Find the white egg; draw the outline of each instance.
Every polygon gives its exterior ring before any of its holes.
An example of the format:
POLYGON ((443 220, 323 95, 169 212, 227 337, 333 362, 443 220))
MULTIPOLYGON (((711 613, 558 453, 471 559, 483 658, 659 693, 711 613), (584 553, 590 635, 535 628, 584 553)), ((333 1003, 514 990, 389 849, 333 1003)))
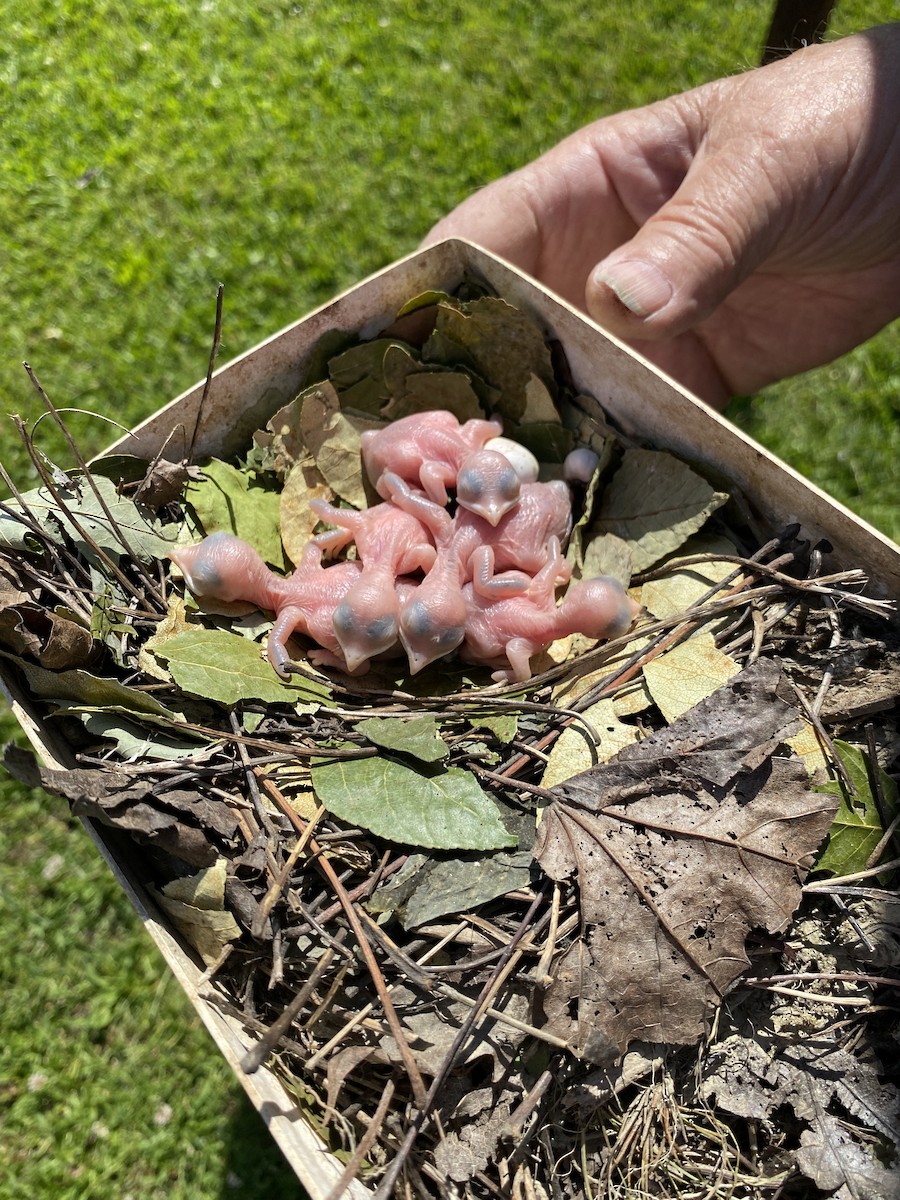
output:
POLYGON ((503 454, 513 467, 522 482, 536 482, 539 474, 539 464, 534 455, 524 446, 505 436, 499 436, 486 442, 483 448, 503 454))
POLYGON ((563 467, 564 478, 570 482, 589 483, 599 463, 599 456, 593 451, 585 447, 579 447, 570 452, 565 459, 563 467))

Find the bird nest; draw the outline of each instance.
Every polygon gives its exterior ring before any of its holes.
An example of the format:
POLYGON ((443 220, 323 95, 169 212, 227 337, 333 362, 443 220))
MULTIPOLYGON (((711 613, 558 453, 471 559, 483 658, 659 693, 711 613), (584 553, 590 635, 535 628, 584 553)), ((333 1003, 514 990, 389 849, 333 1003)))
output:
POLYGON ((868 594, 861 567, 831 564, 828 544, 804 541, 799 527, 770 528, 744 496, 661 448, 638 444, 602 419, 572 384, 563 354, 523 312, 467 283, 458 294, 416 296, 378 336, 336 348, 296 399, 273 415, 236 461, 139 462, 111 456, 65 473, 48 464, 24 424, 16 424, 42 483, 0 504, 3 674, 72 749, 71 770, 49 770, 15 747, 5 757, 13 775, 67 798, 75 812, 117 830, 160 912, 204 965, 203 1000, 240 1021, 254 1040, 242 1070, 273 1070, 342 1165, 332 1197, 361 1182, 379 1197, 493 1197, 857 1195, 887 1195, 898 1150, 898 1092, 883 1063, 896 1060, 898 944, 896 797, 898 631, 891 604, 868 594), (358 462, 362 431, 427 408, 446 408, 462 420, 496 414, 553 479, 573 447, 591 448, 598 466, 576 493, 567 557, 574 579, 613 575, 642 609, 630 632, 605 642, 568 634, 533 657, 531 679, 496 683, 487 670, 449 656, 411 678, 402 659, 386 657, 361 677, 315 666, 312 644, 294 639, 291 674, 281 679, 262 655, 271 613, 194 601, 167 557, 172 549, 222 528, 252 543, 275 571, 288 573, 317 529, 316 500, 362 508, 373 500, 358 462))

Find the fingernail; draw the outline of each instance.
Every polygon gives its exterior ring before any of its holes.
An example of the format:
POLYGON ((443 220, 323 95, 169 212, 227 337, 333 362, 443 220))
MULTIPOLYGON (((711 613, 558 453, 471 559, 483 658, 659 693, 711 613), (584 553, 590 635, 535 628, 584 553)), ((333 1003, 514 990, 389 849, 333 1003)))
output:
POLYGON ((625 260, 608 267, 602 267, 597 270, 594 277, 595 283, 605 284, 613 290, 621 303, 636 316, 647 317, 661 310, 672 298, 673 288, 670 282, 655 265, 645 261, 635 260, 625 260))

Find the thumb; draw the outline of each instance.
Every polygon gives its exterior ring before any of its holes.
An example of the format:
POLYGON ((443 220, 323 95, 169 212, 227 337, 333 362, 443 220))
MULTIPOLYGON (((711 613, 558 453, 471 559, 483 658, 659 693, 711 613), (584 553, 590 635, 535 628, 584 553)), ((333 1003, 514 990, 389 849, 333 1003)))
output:
POLYGON ((584 303, 591 318, 622 337, 652 339, 668 338, 686 332, 710 314, 770 253, 778 234, 768 210, 778 211, 770 188, 767 193, 746 155, 738 162, 730 155, 718 155, 703 162, 698 155, 676 193, 652 215, 632 238, 600 261, 588 275, 584 303))

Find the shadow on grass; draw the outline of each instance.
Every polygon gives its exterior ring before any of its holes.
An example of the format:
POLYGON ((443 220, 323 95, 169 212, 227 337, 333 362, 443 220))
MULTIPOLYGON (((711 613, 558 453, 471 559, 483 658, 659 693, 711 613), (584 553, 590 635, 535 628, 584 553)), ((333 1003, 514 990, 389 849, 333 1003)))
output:
POLYGON ((221 1200, 309 1200, 308 1194, 300 1184, 262 1120, 238 1084, 234 1088, 233 1115, 231 1119, 223 1168, 221 1200))

